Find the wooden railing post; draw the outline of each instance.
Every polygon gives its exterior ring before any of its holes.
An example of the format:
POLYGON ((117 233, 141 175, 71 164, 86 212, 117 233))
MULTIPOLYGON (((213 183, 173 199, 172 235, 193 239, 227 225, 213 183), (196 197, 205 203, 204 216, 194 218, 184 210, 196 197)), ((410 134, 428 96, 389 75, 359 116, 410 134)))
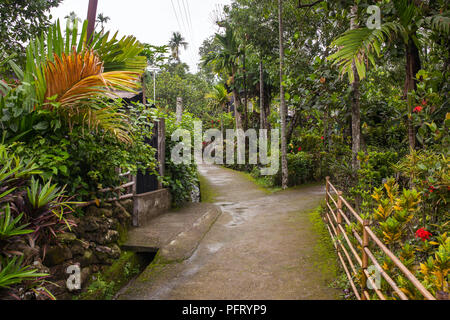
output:
POLYGON ((342 197, 343 194, 342 191, 338 191, 337 208, 337 213, 336 211, 337 217, 337 224, 338 222, 337 232, 338 236, 341 232, 340 228, 342 225, 342 216, 341 211, 343 206, 342 197))
POLYGON ((361 284, 362 292, 361 296, 363 300, 366 300, 366 296, 365 294, 367 286, 367 278, 366 274, 368 266, 368 256, 365 249, 368 248, 369 244, 369 235, 366 229, 369 225, 370 224, 368 220, 364 220, 363 223, 363 233, 362 260, 362 273, 361 284))
MULTIPOLYGON (((328 175, 326 178, 326 203, 329 204, 329 200, 330 184, 329 186, 330 182, 330 178, 328 175)), ((328 207, 327 210, 328 212, 328 207)))

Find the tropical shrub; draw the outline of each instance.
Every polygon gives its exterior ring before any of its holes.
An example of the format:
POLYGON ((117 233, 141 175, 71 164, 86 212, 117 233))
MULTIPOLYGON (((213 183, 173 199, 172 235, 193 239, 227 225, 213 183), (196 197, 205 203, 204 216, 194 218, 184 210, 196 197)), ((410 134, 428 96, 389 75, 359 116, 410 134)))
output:
POLYGON ((293 154, 288 154, 288 167, 290 183, 292 185, 296 185, 312 181, 314 180, 314 176, 313 159, 312 155, 305 152, 300 152, 293 154))
POLYGON ((74 225, 66 216, 73 212, 72 203, 67 201, 64 191, 49 181, 44 185, 34 177, 41 173, 33 162, 26 162, 15 154, 10 153, 4 145, 0 145, 0 290, 25 282, 27 288, 34 291, 37 295, 42 294, 48 297, 52 298, 51 294, 42 287, 42 278, 48 275, 30 266, 29 258, 17 250, 17 245, 28 243, 30 247, 35 248, 39 247, 45 250, 46 245, 55 241, 56 236, 74 225))
MULTIPOLYGON (((171 158, 171 153, 177 142, 172 141, 171 137, 174 131, 181 128, 191 132, 191 138, 194 139, 194 121, 199 120, 189 113, 184 113, 181 124, 176 122, 176 118, 174 113, 163 114, 158 112, 158 116, 165 118, 166 128, 166 144, 165 175, 163 179, 163 184, 169 188, 172 196, 173 204, 177 207, 181 206, 183 203, 190 202, 192 191, 200 187, 199 186, 197 167, 192 154, 192 162, 189 164, 175 164, 171 158)), ((191 142, 193 146, 193 140, 191 142)))
POLYGON ((424 200, 421 208, 422 214, 422 219, 424 224, 431 224, 438 225, 442 227, 448 226, 450 218, 448 210, 448 203, 450 200, 450 182, 449 169, 450 163, 448 157, 444 154, 431 151, 412 151, 409 155, 403 158, 396 166, 396 170, 420 192, 424 200))
POLYGON ((87 21, 79 31, 77 23, 69 30, 69 25, 63 38, 59 22, 50 28, 45 36, 30 43, 27 50, 27 64, 24 72, 10 60, 9 63, 21 81, 15 86, 2 85, 5 96, 0 97, 0 129, 4 141, 11 145, 11 149, 26 161, 37 163, 42 171, 43 180, 51 178, 59 185, 66 185, 69 192, 80 200, 89 200, 102 196, 96 193, 101 188, 116 186, 122 182, 115 170, 119 169, 136 173, 139 168, 152 171, 156 167, 155 152, 147 143, 151 136, 151 123, 142 113, 146 108, 138 104, 128 109, 124 109, 120 99, 114 100, 114 90, 124 90, 131 91, 139 87, 139 76, 146 66, 146 58, 138 55, 144 47, 133 37, 124 37, 120 40, 116 39, 117 34, 110 38, 109 34, 95 34, 91 44, 87 44, 86 33, 87 21))

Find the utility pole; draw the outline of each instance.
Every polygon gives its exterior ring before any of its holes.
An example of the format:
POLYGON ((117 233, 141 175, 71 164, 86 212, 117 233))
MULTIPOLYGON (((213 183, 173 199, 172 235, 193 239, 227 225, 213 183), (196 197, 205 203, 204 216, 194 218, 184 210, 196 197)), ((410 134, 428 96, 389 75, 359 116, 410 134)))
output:
POLYGON ((176 111, 176 121, 177 123, 181 123, 182 119, 183 109, 183 99, 180 97, 177 98, 176 111))
POLYGON ((87 17, 88 22, 87 35, 87 40, 90 45, 92 35, 93 35, 95 29, 95 25, 97 13, 98 0, 89 0, 88 14, 87 17))
POLYGON ((156 72, 160 70, 159 68, 155 67, 149 67, 151 66, 147 67, 147 70, 153 73, 153 91, 154 95, 153 103, 156 103, 156 72))

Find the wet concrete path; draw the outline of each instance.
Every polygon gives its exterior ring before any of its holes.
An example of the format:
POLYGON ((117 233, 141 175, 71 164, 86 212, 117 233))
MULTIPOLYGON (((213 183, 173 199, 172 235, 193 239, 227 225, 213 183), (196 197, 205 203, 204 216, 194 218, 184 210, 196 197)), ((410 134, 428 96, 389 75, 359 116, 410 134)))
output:
POLYGON ((305 187, 268 194, 239 173, 215 166, 204 166, 199 167, 200 172, 208 181, 215 195, 215 203, 221 206, 223 213, 205 236, 192 256, 185 261, 167 264, 152 264, 118 299, 239 299, 247 300, 256 299, 337 299, 338 291, 327 286, 333 281, 333 272, 322 272, 324 260, 316 249, 319 244, 319 237, 314 231, 307 213, 317 207, 324 198, 324 186, 305 187))

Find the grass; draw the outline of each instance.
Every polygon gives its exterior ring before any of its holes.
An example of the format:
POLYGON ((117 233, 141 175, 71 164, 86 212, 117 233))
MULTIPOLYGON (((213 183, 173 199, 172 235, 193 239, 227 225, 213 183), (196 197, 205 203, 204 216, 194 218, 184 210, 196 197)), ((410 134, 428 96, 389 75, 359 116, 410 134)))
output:
POLYGON ((201 203, 202 202, 207 203, 213 203, 217 194, 218 193, 214 192, 212 187, 208 180, 203 176, 199 174, 198 173, 198 177, 200 184, 201 203))
MULTIPOLYGON (((269 180, 265 176, 254 177, 251 173, 237 170, 229 168, 222 166, 223 169, 230 170, 241 175, 243 177, 252 182, 259 187, 259 189, 263 191, 267 194, 275 193, 283 190, 281 186, 273 186, 269 180)), ((293 186, 285 190, 295 190, 300 189, 306 187, 323 185, 325 183, 320 181, 318 182, 310 182, 299 185, 293 186)))
POLYGON ((314 232, 318 235, 318 241, 316 246, 314 249, 320 259, 314 262, 315 266, 320 269, 323 274, 331 278, 336 278, 338 272, 337 261, 337 256, 333 244, 329 235, 328 230, 322 218, 321 214, 323 210, 322 206, 320 206, 308 214, 314 232))
POLYGON ((97 273, 93 276, 94 279, 89 285, 80 295, 74 297, 74 300, 111 300, 117 292, 135 276, 139 273, 144 263, 136 253, 132 252, 122 252, 121 257, 117 260, 109 267, 105 271, 97 273))

